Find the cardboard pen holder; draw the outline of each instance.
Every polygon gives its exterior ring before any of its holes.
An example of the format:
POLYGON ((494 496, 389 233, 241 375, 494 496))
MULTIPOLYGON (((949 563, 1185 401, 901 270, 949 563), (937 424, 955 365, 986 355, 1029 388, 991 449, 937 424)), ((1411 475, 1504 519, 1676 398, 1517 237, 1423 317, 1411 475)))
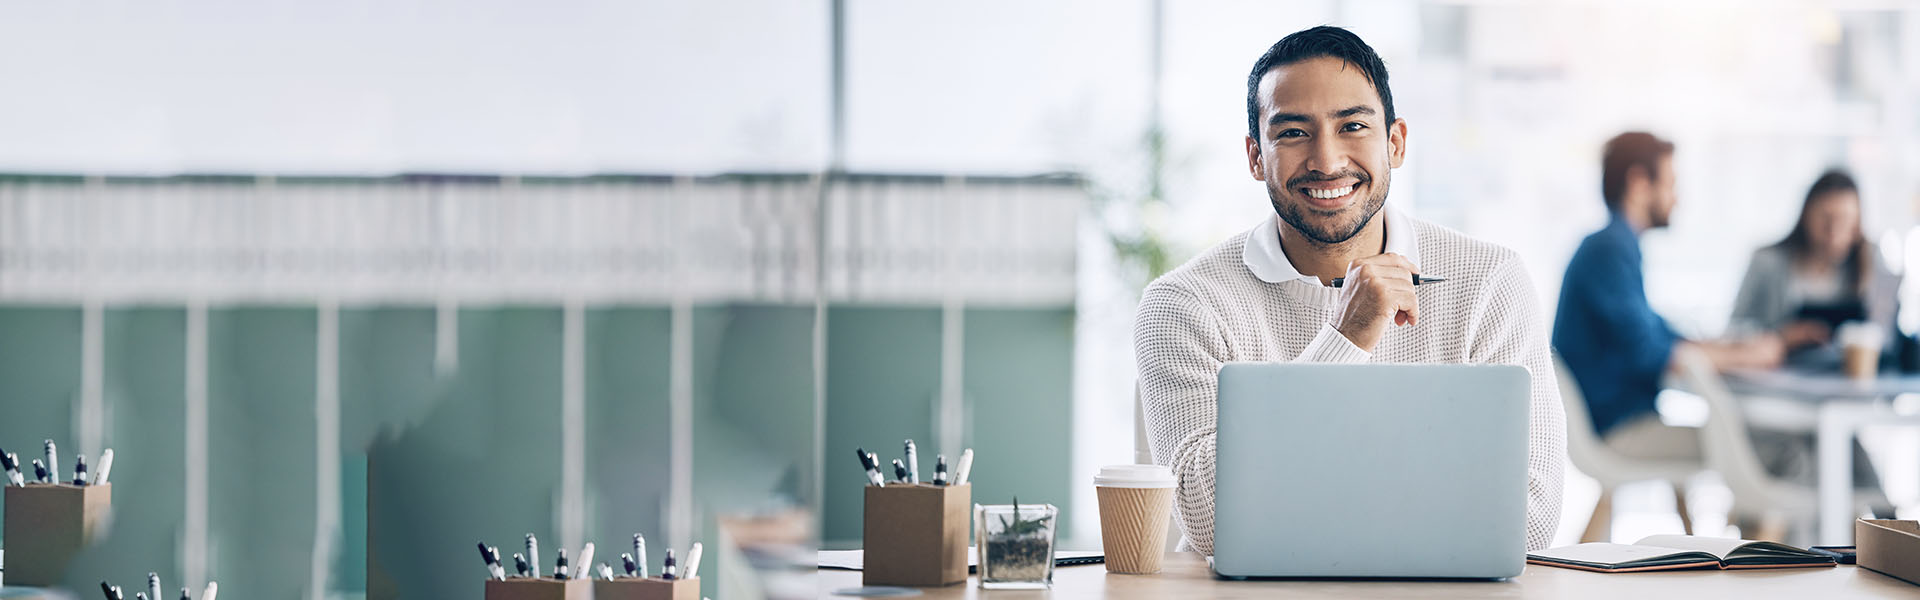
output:
POLYGON ((617 577, 612 580, 594 580, 594 589, 595 600, 700 600, 700 578, 667 580, 657 577, 640 578, 636 577, 617 577))
POLYGON ((968 577, 967 555, 971 514, 971 485, 941 486, 922 484, 889 483, 884 486, 865 487, 863 529, 863 581, 864 585, 939 586, 965 582, 968 577))
POLYGON ((61 584, 73 558, 100 533, 111 507, 111 484, 92 486, 31 483, 24 487, 5 487, 4 535, 6 554, 5 575, 7 585, 50 586, 61 584))
POLYGON ((510 577, 504 580, 487 579, 485 587, 485 600, 591 600, 592 587, 588 579, 562 580, 551 578, 510 577))

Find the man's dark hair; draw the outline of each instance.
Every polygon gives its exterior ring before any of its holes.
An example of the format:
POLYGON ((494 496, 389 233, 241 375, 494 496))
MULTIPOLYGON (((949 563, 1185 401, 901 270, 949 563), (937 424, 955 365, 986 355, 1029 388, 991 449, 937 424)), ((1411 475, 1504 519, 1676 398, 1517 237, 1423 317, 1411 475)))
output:
POLYGON ((1604 201, 1610 210, 1618 210, 1625 190, 1628 172, 1634 167, 1640 167, 1644 176, 1651 179, 1658 175, 1660 161, 1674 152, 1674 144, 1645 132, 1629 132, 1618 135, 1607 142, 1603 151, 1602 193, 1604 201))
POLYGON ((1249 129, 1248 136, 1259 140, 1259 88, 1261 80, 1272 69, 1313 58, 1326 57, 1337 58, 1361 70, 1376 90, 1384 108, 1385 123, 1392 124, 1396 117, 1385 64, 1372 48, 1356 35, 1346 29, 1330 26, 1319 26, 1290 34, 1274 44, 1256 61, 1248 78, 1247 105, 1249 129))

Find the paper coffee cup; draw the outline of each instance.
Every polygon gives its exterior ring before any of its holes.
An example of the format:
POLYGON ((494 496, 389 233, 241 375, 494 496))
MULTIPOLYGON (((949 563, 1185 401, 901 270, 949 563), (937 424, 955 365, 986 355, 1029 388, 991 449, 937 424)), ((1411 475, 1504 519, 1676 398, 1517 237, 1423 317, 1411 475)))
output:
POLYGON ((1843 369, 1848 376, 1857 379, 1872 379, 1877 376, 1877 369, 1881 350, 1884 344, 1885 333, 1868 322, 1853 321, 1842 324, 1836 332, 1836 340, 1842 349, 1843 369))
POLYGON ((1176 481, 1170 469, 1160 465, 1111 465, 1101 469, 1094 482, 1097 491, 1106 568, 1109 572, 1127 574, 1157 574, 1161 569, 1176 481))

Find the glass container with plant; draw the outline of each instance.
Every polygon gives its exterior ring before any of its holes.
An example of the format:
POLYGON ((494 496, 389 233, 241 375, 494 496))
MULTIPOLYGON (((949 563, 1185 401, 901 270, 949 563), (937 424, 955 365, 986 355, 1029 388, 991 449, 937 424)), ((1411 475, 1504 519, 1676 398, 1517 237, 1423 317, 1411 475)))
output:
POLYGON ((1016 497, 1012 505, 975 505, 976 541, 979 554, 980 587, 985 588, 1012 589, 1045 589, 1051 586, 1054 563, 1053 557, 1057 508, 1049 504, 1019 504, 1016 497))

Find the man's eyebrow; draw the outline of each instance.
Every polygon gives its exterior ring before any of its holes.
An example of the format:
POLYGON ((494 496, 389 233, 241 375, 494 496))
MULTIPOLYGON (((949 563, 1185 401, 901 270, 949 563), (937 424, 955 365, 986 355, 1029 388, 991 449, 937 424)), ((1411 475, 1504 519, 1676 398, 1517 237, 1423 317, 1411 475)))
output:
POLYGON ((1270 126, 1290 122, 1309 122, 1310 118, 1307 115, 1299 113, 1276 113, 1269 119, 1268 123, 1270 126))
POLYGON ((1378 113, 1371 107, 1366 105, 1357 105, 1339 111, 1335 113, 1336 118, 1344 118, 1359 115, 1374 115, 1378 113))

